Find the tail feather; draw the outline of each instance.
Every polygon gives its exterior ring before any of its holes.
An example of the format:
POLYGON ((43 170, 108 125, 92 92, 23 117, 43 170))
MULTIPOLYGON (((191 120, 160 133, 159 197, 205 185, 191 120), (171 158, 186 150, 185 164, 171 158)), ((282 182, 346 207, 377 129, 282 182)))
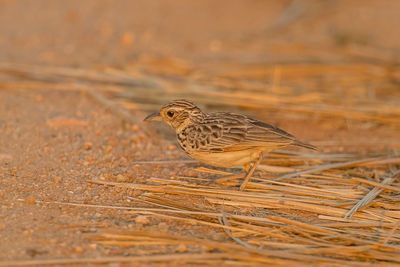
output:
POLYGON ((291 144, 293 145, 309 149, 314 150, 318 150, 317 147, 314 146, 310 144, 302 142, 298 140, 295 140, 295 142, 291 144))

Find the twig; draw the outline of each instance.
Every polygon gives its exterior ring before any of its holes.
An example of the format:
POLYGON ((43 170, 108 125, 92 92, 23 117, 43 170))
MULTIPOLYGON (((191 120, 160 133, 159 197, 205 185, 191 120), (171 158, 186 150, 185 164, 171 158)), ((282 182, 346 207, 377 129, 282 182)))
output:
MULTIPOLYGON (((134 210, 137 208, 132 207, 122 206, 102 205, 95 204, 75 203, 69 202, 51 201, 47 201, 35 200, 35 203, 51 204, 56 205, 74 206, 78 207, 93 208, 104 208, 109 209, 128 210, 134 210)), ((17 201, 25 202, 25 199, 17 199, 17 201)))
POLYGON ((18 64, 10 63, 0 63, 0 72, 26 79, 50 82, 56 82, 75 81, 108 84, 113 84, 123 86, 131 86, 145 88, 160 88, 159 84, 153 81, 146 80, 142 80, 132 77, 129 73, 125 73, 121 71, 117 72, 95 71, 96 70, 74 68, 60 67, 49 67, 37 65, 18 64))
POLYGON ((174 210, 183 211, 185 210, 174 207, 169 206, 157 203, 146 200, 135 198, 129 196, 126 198, 136 201, 140 201, 145 203, 148 204, 156 206, 165 208, 174 210))
POLYGON ((140 161, 135 161, 131 162, 132 165, 139 164, 176 164, 183 163, 181 164, 190 163, 198 163, 198 161, 192 160, 183 159, 179 159, 177 160, 158 160, 140 161))
MULTIPOLYGON (((358 202, 345 214, 344 218, 347 219, 351 219, 353 215, 357 212, 358 209, 368 204, 369 203, 381 193, 384 189, 382 188, 374 187, 373 189, 358 202)), ((385 185, 391 183, 393 179, 390 177, 388 178, 387 178, 381 183, 385 185)))
MULTIPOLYGON (((224 227, 224 230, 231 239, 240 244, 248 248, 254 249, 256 248, 252 246, 236 237, 234 237, 229 229, 224 227)), ((223 212, 221 217, 218 217, 218 221, 219 221, 221 225, 231 227, 231 226, 226 217, 224 213, 223 212)))
POLYGON ((185 254, 179 253, 180 254, 164 255, 136 256, 113 257, 93 258, 89 258, 73 259, 69 258, 65 259, 41 260, 12 261, 4 261, 0 262, 0 266, 32 266, 55 265, 60 265, 83 264, 101 264, 113 262, 144 262, 162 261, 187 260, 196 259, 219 258, 223 258, 228 257, 233 255, 226 253, 207 253, 195 254, 189 253, 185 254))
POLYGON ((387 244, 390 239, 393 235, 396 230, 400 225, 400 218, 394 225, 393 227, 386 237, 383 242, 383 244, 387 244))
POLYGON ((338 168, 347 167, 354 165, 357 165, 363 163, 372 162, 383 159, 383 157, 373 157, 375 158, 370 158, 352 161, 329 164, 326 164, 315 167, 311 169, 293 173, 281 176, 273 180, 279 180, 285 178, 291 178, 305 174, 308 174, 321 171, 338 168))
POLYGON ((386 185, 372 181, 360 178, 354 177, 353 176, 352 180, 362 183, 370 185, 381 188, 385 190, 391 191, 400 192, 400 188, 388 185, 386 185))

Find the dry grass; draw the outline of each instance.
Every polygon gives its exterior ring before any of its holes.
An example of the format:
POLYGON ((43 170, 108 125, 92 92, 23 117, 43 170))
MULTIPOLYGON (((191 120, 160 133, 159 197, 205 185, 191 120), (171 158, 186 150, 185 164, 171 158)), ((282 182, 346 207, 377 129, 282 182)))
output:
MULTIPOLYGON (((372 181, 368 178, 370 170, 364 167, 365 176, 356 179, 346 176, 346 170, 333 167, 308 174, 299 175, 300 179, 283 178, 278 182, 264 175, 256 176, 249 185, 248 192, 237 191, 238 181, 226 181, 205 186, 203 182, 186 177, 152 178, 145 184, 120 183, 101 180, 90 180, 89 183, 121 188, 139 190, 143 193, 137 198, 130 197, 134 201, 149 204, 147 208, 142 208, 73 203, 47 202, 47 204, 80 206, 88 208, 120 209, 133 216, 142 215, 159 218, 168 222, 176 221, 184 225, 196 225, 209 227, 216 232, 223 230, 232 241, 183 236, 179 233, 161 233, 153 230, 135 231, 116 229, 104 229, 102 233, 91 236, 91 240, 99 245, 124 247, 141 246, 161 246, 184 247, 186 252, 167 256, 158 255, 128 258, 119 261, 178 261, 192 264, 211 260, 215 263, 225 263, 229 261, 246 264, 256 263, 269 264, 322 263, 333 265, 351 263, 359 266, 400 264, 400 233, 397 229, 400 225, 399 196, 397 192, 400 188, 400 173, 387 172, 378 178, 378 182, 372 181), (207 209, 196 205, 197 201, 182 203, 179 198, 185 199, 189 197, 203 199, 209 204, 207 209), (375 186, 365 187, 371 182, 375 186), (387 188, 389 181, 393 184, 387 188), (228 183, 229 187, 223 184, 228 183)), ((55 263, 60 264, 71 264, 83 261, 73 259, 65 261, 31 261, 35 264, 55 263)), ((108 262, 112 259, 87 259, 87 263, 108 262)), ((356 167, 355 163, 347 164, 343 165, 356 167)), ((200 169, 208 174, 210 170, 200 169)), ((360 166, 366 161, 359 161, 360 166)))
MULTIPOLYGON (((400 175, 387 172, 374 183, 375 187, 362 187, 369 182, 369 171, 365 168, 365 176, 353 179, 345 174, 345 170, 336 168, 333 164, 330 169, 326 168, 321 171, 314 167, 309 169, 317 169, 311 175, 298 175, 303 179, 284 178, 277 182, 271 177, 260 176, 253 179, 247 192, 238 192, 237 188, 221 189, 221 184, 205 186, 185 178, 151 179, 148 184, 128 184, 93 180, 89 182, 110 186, 134 189, 144 192, 137 201, 144 200, 153 204, 154 208, 131 208, 125 212, 135 215, 139 214, 171 220, 176 220, 187 224, 206 225, 212 227, 217 231, 222 228, 237 245, 233 245, 229 241, 213 243, 208 240, 167 235, 162 237, 154 233, 121 231, 97 235, 98 242, 102 244, 126 246, 138 244, 145 239, 152 242, 165 242, 169 244, 184 243, 205 245, 209 251, 215 249, 230 254, 229 258, 248 262, 248 258, 242 258, 238 255, 253 255, 251 262, 262 263, 269 260, 281 264, 294 263, 300 259, 304 262, 313 262, 339 264, 348 261, 361 265, 381 260, 383 264, 394 263, 400 264, 400 232, 396 231, 400 220, 399 197, 396 191, 400 189, 400 175), (188 203, 184 204, 178 201, 172 196, 191 196, 205 199, 214 209, 200 209, 188 203), (389 181, 393 182, 391 188, 385 188, 389 181), (260 214, 252 217, 251 212, 260 214)), ((238 182, 229 181, 229 186, 238 185, 238 182)), ((341 165, 358 166, 354 163, 346 164, 341 165)), ((358 161, 360 165, 366 161, 358 161)))
MULTIPOLYGON (((101 233, 90 236, 91 242, 108 247, 132 247, 147 246, 159 248, 159 253, 144 256, 90 259, 42 260, 6 263, 12 265, 71 264, 144 261, 149 262, 175 262, 191 264, 227 264, 252 265, 256 264, 293 265, 307 265, 315 263, 337 266, 350 263, 355 266, 400 266, 400 193, 399 150, 391 149, 366 153, 360 144, 358 153, 321 153, 310 154, 279 151, 263 162, 244 192, 237 191, 241 175, 204 168, 196 169, 202 176, 149 177, 146 183, 124 183, 92 179, 88 183, 106 186, 111 190, 122 188, 141 193, 134 197, 130 197, 134 204, 130 206, 113 206, 97 204, 69 203, 47 201, 43 203, 101 209, 118 209, 133 217, 141 215, 170 223, 175 221, 182 225, 205 227, 207 234, 194 230, 192 235, 144 228, 142 232, 119 229, 103 229, 101 233), (214 239, 210 233, 225 233, 225 239, 214 239), (172 248, 177 252, 170 255, 163 254, 164 248, 172 248), (212 181, 208 176, 219 177, 212 181)), ((280 66, 278 70, 274 67, 231 65, 210 70, 188 68, 185 77, 177 77, 148 66, 143 71, 141 77, 132 77, 129 72, 110 70, 93 71, 34 67, 2 64, 0 71, 20 78, 10 83, 1 83, 0 87, 7 89, 18 87, 40 88, 47 86, 62 90, 85 90, 90 82, 90 94, 98 101, 123 117, 129 117, 117 106, 99 94, 100 89, 110 97, 118 97, 121 105, 128 108, 153 109, 168 99, 189 96, 203 104, 233 105, 251 109, 281 110, 283 105, 288 114, 298 113, 305 118, 311 114, 320 116, 325 120, 343 119, 372 122, 390 126, 393 131, 399 130, 400 122, 400 110, 396 96, 390 101, 378 99, 350 97, 342 102, 333 97, 333 91, 319 91, 311 87, 311 91, 296 93, 287 85, 280 85, 284 73, 285 80, 301 84, 302 80, 311 79, 322 74, 333 76, 344 85, 364 82, 381 83, 399 75, 399 69, 389 69, 385 66, 356 65, 336 66, 280 66), (272 77, 271 87, 264 88, 262 84, 264 77, 272 77), (155 88, 151 95, 139 88, 155 88), (154 99, 154 90, 160 94, 154 99), (136 90, 129 90, 128 86, 134 86, 136 90), (284 93, 272 93, 277 90, 284 93)), ((170 165, 177 161, 143 161, 135 164, 170 165)))

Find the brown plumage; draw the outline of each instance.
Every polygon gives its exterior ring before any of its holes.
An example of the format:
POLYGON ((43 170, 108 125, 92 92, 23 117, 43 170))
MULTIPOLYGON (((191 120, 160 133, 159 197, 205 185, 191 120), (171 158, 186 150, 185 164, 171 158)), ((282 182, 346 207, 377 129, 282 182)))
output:
POLYGON ((192 102, 185 100, 175 100, 161 108, 160 112, 154 113, 145 118, 145 121, 162 121, 170 126, 176 131, 178 143, 185 152, 191 157, 201 162, 220 167, 228 167, 243 166, 247 173, 245 179, 240 188, 240 191, 244 189, 257 166, 261 160, 264 152, 269 152, 278 148, 293 145, 310 149, 317 149, 313 146, 302 142, 298 140, 292 135, 272 125, 239 114, 222 112, 212 113, 204 113, 192 102), (254 165, 250 168, 251 162, 254 165))

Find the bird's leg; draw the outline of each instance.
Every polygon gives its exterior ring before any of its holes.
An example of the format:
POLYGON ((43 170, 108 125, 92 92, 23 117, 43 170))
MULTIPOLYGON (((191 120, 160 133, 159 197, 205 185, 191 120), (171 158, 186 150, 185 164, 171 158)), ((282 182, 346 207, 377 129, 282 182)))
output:
MULTIPOLYGON (((263 157, 263 153, 261 152, 260 152, 258 160, 254 163, 253 164, 251 168, 248 171, 240 187, 240 191, 243 191, 247 185, 248 181, 249 183, 250 178, 261 161, 263 157)), ((245 165, 245 169, 248 169, 247 165, 246 167, 245 165)))

